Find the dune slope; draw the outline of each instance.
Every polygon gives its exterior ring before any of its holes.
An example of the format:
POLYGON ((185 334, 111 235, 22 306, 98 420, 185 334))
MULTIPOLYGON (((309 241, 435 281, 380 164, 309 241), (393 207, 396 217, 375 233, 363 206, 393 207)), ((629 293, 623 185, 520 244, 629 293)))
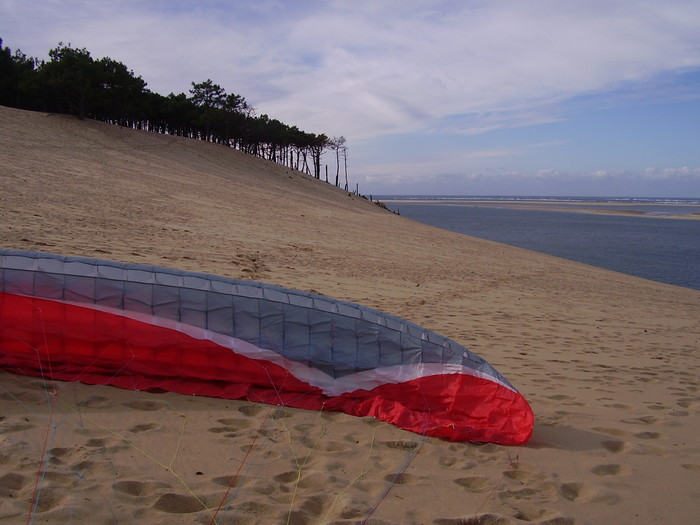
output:
POLYGON ((461 342, 496 366, 531 402, 538 422, 530 445, 518 448, 447 443, 417 436, 371 420, 245 403, 56 383, 50 385, 0 372, 0 521, 36 516, 50 520, 169 523, 174 517, 196 523, 467 523, 690 523, 696 515, 700 473, 698 367, 700 292, 651 282, 564 260, 427 227, 387 212, 370 202, 294 171, 221 146, 59 116, 0 108, 0 246, 151 264, 264 281, 362 303, 403 317, 461 342))

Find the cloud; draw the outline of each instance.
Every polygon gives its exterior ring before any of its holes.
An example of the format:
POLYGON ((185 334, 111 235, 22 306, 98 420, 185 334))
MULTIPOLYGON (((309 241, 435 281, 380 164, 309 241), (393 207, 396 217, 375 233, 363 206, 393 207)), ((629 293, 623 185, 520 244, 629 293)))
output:
POLYGON ((361 138, 383 134, 418 131, 429 125, 449 132, 457 119, 462 133, 478 133, 498 127, 555 120, 560 103, 572 97, 609 90, 626 83, 642 81, 673 70, 700 67, 700 4, 692 1, 658 2, 561 2, 553 0, 530 3, 507 1, 479 2, 429 1, 341 2, 299 1, 290 6, 282 2, 125 2, 53 0, 38 7, 20 1, 6 1, 0 11, 12 28, 12 45, 23 47, 25 41, 41 41, 43 54, 60 39, 127 63, 157 91, 185 91, 191 82, 210 77, 231 91, 241 93, 266 113, 308 129, 361 138))

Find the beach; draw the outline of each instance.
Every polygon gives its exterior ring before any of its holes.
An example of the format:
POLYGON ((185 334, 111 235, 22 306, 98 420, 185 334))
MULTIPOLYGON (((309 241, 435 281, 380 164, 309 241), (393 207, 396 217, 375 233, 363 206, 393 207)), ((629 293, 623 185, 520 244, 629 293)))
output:
POLYGON ((222 146, 56 115, 0 108, 0 231, 2 247, 148 264, 261 281, 360 303, 404 318, 456 340, 494 365, 529 401, 537 418, 532 439, 523 447, 447 442, 403 431, 374 419, 228 400, 47 381, 0 372, 0 522, 147 523, 252 523, 499 524, 693 523, 700 509, 700 472, 698 366, 700 293, 425 226, 394 214, 361 197, 292 170, 222 146))
POLYGON ((391 206, 399 206, 403 204, 448 204, 456 206, 467 206, 512 209, 550 211, 578 213, 605 214, 628 216, 642 216, 648 218, 693 220, 700 220, 700 205, 696 204, 691 205, 685 204, 665 203, 664 207, 669 209, 663 213, 656 213, 652 211, 659 206, 655 203, 605 202, 594 202, 582 200, 576 202, 554 199, 541 200, 522 198, 516 200, 502 199, 479 200, 474 198, 460 199, 441 198, 437 199, 422 199, 418 198, 404 199, 391 197, 382 201, 391 206))

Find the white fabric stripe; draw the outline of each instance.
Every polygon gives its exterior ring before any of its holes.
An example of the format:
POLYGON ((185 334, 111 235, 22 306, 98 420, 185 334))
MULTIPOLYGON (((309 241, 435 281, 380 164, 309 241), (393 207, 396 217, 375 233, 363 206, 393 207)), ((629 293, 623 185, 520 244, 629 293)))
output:
POLYGON ((299 362, 288 359, 274 351, 258 347, 246 341, 196 326, 167 319, 148 314, 128 311, 105 306, 67 301, 61 301, 65 304, 86 308, 181 332, 195 339, 211 341, 220 346, 227 348, 240 355, 256 360, 269 361, 287 370, 298 379, 322 390, 325 395, 334 396, 360 389, 369 390, 385 384, 396 384, 428 376, 447 374, 462 374, 492 381, 512 391, 517 392, 513 388, 491 375, 457 364, 425 363, 410 365, 397 365, 361 371, 338 378, 334 378, 322 371, 299 362))

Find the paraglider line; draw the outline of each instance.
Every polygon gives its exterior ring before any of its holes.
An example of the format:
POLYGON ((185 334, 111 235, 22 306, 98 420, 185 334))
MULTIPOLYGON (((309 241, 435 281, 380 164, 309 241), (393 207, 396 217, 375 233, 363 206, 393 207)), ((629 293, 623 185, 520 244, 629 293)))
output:
POLYGON ((331 511, 338 501, 340 497, 348 491, 350 487, 371 471, 374 467, 365 470, 373 451, 376 438, 376 429, 375 427, 372 437, 368 453, 361 467, 360 472, 356 477, 349 482, 347 486, 336 495, 331 504, 323 519, 324 523, 328 521, 331 511))
POLYGON ((56 391, 54 389, 49 398, 50 404, 49 421, 48 421, 36 476, 31 500, 32 504, 27 519, 27 524, 31 523, 38 508, 39 500, 39 496, 41 491, 40 486, 40 482, 43 478, 46 472, 46 471, 43 467, 45 460, 49 438, 55 428, 53 424, 53 419, 55 411, 56 401, 56 391))
MULTIPOLYGON (((89 422, 101 429, 123 440, 134 449, 148 459, 163 468, 180 482, 194 499, 200 503, 205 511, 211 514, 211 512, 204 501, 195 494, 184 479, 172 468, 172 463, 177 455, 177 449, 174 455, 170 465, 167 465, 151 454, 141 448, 124 435, 105 426, 87 416, 82 416, 89 422)), ((79 415, 81 413, 79 409, 63 402, 60 402, 63 407, 79 415)), ((177 446, 179 449, 184 431, 185 420, 177 446)))
MULTIPOLYGON (((298 490, 298 485, 301 478, 301 474, 304 467, 308 462, 311 454, 315 449, 322 437, 324 437, 327 431, 326 427, 324 426, 320 434, 312 445, 302 463, 300 463, 292 442, 292 435, 288 428, 285 424, 283 420, 279 420, 287 433, 288 439, 289 447, 294 457, 294 462, 297 466, 297 475, 294 486, 294 490, 290 504, 290 508, 287 517, 286 525, 289 525, 291 519, 293 508, 298 490)), ((315 419, 320 412, 314 412, 314 419, 315 419)))
POLYGON ((216 519, 224 504, 231 490, 236 483, 243 467, 245 465, 250 454, 254 448, 257 441, 261 435, 272 410, 272 406, 271 405, 265 416, 253 439, 236 472, 219 504, 211 518, 210 524, 217 524, 216 519))
POLYGON ((387 488, 376 503, 370 510, 361 523, 362 525, 366 524, 370 517, 372 516, 379 506, 388 495, 392 489, 400 480, 425 443, 427 438, 424 435, 422 440, 412 453, 407 458, 403 465, 396 474, 387 488))

